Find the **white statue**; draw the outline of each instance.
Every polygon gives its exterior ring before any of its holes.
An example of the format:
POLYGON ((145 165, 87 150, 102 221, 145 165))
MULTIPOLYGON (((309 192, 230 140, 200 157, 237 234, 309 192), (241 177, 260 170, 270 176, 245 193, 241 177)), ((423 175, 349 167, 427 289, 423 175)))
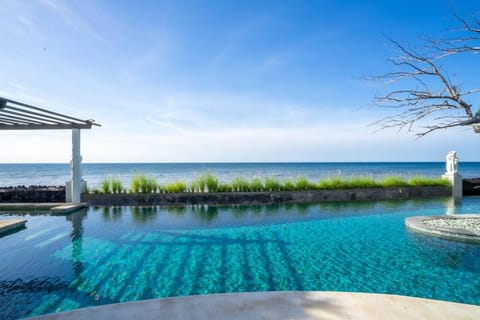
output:
POLYGON ((446 159, 446 172, 449 173, 457 173, 458 171, 458 159, 456 155, 456 151, 451 151, 447 154, 446 159))

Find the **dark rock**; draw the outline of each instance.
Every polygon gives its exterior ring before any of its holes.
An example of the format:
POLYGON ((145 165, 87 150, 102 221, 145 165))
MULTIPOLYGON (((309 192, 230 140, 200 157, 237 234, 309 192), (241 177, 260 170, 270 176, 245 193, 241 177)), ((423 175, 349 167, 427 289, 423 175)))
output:
POLYGON ((466 196, 476 196, 480 195, 480 178, 466 178, 468 179, 463 179, 463 195, 466 196))
POLYGON ((65 186, 10 186, 8 187, 0 187, 0 202, 9 203, 31 203, 54 202, 65 202, 66 199, 65 194, 65 186))

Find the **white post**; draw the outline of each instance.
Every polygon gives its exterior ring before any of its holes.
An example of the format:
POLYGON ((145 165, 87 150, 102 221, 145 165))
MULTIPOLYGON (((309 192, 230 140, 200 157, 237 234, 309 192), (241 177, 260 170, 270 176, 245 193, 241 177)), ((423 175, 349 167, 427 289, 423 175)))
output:
POLYGON ((446 157, 446 173, 442 176, 447 179, 451 182, 452 186, 452 195, 454 202, 461 202, 463 195, 463 180, 462 176, 458 172, 458 159, 455 151, 450 151, 446 157))
POLYGON ((80 203, 81 201, 80 197, 81 193, 81 185, 82 177, 81 164, 82 158, 80 152, 80 129, 72 129, 72 150, 71 171, 72 175, 71 186, 71 202, 76 203, 80 203))

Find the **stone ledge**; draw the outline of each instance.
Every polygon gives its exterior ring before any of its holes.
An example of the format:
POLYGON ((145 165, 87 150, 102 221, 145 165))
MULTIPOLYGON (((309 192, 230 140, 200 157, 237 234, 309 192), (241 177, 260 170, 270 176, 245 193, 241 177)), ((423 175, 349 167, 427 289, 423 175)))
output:
POLYGON ((86 207, 86 204, 83 203, 79 204, 71 203, 67 203, 65 204, 53 207, 49 210, 55 215, 63 215, 75 212, 86 207))
POLYGON ((0 202, 0 210, 5 211, 13 211, 17 210, 21 211, 28 210, 49 210, 57 206, 66 205, 70 204, 69 203, 61 202, 46 202, 44 203, 40 202, 36 203, 30 202, 20 203, 22 202, 16 203, 6 203, 0 202))
POLYGON ((0 235, 6 234, 18 229, 25 228, 25 223, 26 225, 27 220, 23 219, 10 219, 6 220, 0 220, 0 235))
POLYGON ((450 240, 473 243, 480 243, 480 231, 471 230, 441 226, 437 226, 426 224, 425 221, 445 219, 480 219, 480 214, 464 214, 460 215, 452 215, 430 216, 419 216, 406 218, 405 223, 408 228, 414 231, 450 240))

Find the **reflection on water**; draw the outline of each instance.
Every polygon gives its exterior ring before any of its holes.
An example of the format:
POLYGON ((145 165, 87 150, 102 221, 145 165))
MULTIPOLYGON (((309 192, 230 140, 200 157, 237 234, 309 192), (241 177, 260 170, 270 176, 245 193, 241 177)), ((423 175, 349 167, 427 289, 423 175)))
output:
POLYGON ((107 221, 110 220, 117 220, 121 218, 123 209, 122 208, 122 207, 117 206, 114 206, 110 207, 101 207, 101 210, 103 218, 107 221))
POLYGON ((457 205, 460 204, 453 199, 455 198, 450 198, 452 199, 448 199, 446 203, 446 215, 454 215, 455 213, 455 207, 457 203, 457 205))
POLYGON ((75 212, 67 216, 66 219, 71 222, 71 227, 72 225, 70 236, 72 244, 72 257, 75 259, 72 259, 72 268, 73 274, 77 275, 81 274, 84 268, 82 263, 78 262, 78 258, 83 251, 83 243, 82 238, 84 230, 83 227, 83 221, 87 215, 87 209, 83 209, 75 212))
POLYGON ((135 222, 139 222, 143 223, 156 218, 157 212, 158 211, 156 207, 132 207, 130 208, 132 215, 133 219, 135 222))
POLYGON ((415 254, 419 256, 433 264, 440 266, 446 266, 453 269, 462 268, 468 271, 476 273, 480 273, 480 249, 478 244, 456 242, 427 235, 411 232, 413 233, 407 233, 408 240, 415 244, 414 248, 415 254), (434 251, 435 255, 432 255, 432 251, 434 251))
POLYGON ((258 205, 247 206, 243 205, 201 205, 167 206, 111 207, 98 207, 90 208, 90 212, 99 212, 105 221, 113 222, 125 218, 137 224, 157 224, 164 228, 184 228, 182 229, 213 227, 284 223, 291 221, 296 221, 365 215, 393 212, 426 205, 441 202, 446 209, 429 214, 442 214, 447 210, 451 210, 451 202, 447 198, 442 200, 380 201, 335 202, 258 205))

